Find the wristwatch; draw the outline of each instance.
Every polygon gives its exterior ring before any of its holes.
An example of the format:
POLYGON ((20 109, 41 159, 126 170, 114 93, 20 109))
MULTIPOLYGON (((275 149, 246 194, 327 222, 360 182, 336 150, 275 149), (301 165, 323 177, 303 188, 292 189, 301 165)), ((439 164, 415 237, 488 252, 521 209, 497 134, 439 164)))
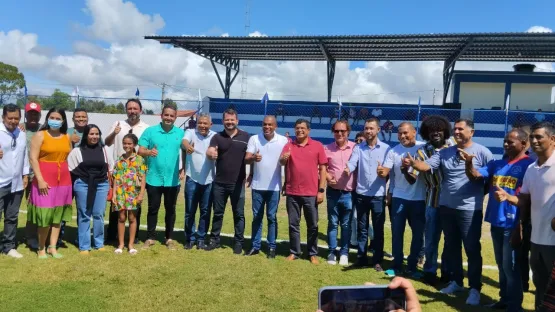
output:
POLYGON ((325 191, 325 189, 323 188, 319 188, 318 191, 320 193, 324 193, 325 191))

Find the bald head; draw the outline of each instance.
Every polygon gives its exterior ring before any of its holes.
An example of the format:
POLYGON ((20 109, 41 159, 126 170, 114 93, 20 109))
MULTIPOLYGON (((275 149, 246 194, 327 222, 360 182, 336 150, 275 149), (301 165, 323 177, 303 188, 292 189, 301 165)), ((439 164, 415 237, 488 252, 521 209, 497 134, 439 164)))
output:
POLYGON ((405 121, 404 121, 399 124, 398 128, 405 127, 409 127, 410 131, 411 130, 417 131, 416 130, 414 126, 411 122, 405 121))
POLYGON ((270 115, 266 115, 263 120, 263 124, 270 123, 274 124, 277 128, 277 121, 275 117, 276 116, 270 115))
POLYGON ((274 116, 269 115, 264 117, 262 127, 263 132, 266 139, 271 139, 273 136, 277 127, 277 122, 274 116))

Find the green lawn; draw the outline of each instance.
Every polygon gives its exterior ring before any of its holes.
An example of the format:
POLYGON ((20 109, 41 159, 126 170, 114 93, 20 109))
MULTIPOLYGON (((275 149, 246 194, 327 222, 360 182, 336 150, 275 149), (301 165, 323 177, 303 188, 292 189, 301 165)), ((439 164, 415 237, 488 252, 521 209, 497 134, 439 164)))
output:
MULTIPOLYGON (((331 285, 358 285, 368 281, 377 284, 387 284, 389 279, 371 269, 347 269, 337 266, 329 266, 322 257, 321 264, 316 266, 305 260, 286 262, 288 243, 281 243, 278 248, 279 256, 274 260, 267 260, 265 255, 246 257, 233 255, 230 247, 231 239, 223 239, 225 248, 211 252, 195 250, 187 251, 181 248, 176 251, 169 251, 163 245, 158 245, 147 251, 141 251, 135 256, 113 254, 114 247, 109 246, 107 252, 94 252, 88 257, 80 256, 76 247, 69 243, 69 248, 60 250, 66 258, 59 260, 51 259, 39 261, 34 253, 20 245, 18 250, 24 255, 24 259, 16 260, 4 256, 0 257, 0 274, 2 278, 0 296, 3 311, 24 311, 31 310, 54 311, 96 311, 109 309, 114 311, 314 311, 317 307, 317 294, 320 287, 331 285)), ((466 293, 450 296, 439 294, 436 289, 414 281, 424 311, 490 311, 484 308, 471 308, 465 305, 466 293)), ((498 298, 497 270, 483 269, 482 305, 490 303, 498 298)), ((482 240, 482 252, 484 265, 495 265, 488 224, 484 224, 482 240)), ((283 198, 278 211, 279 239, 288 239, 287 217, 283 198)), ((319 244, 325 246, 327 219, 325 209, 320 209, 319 244)), ((184 202, 182 192, 178 201, 176 228, 183 228, 184 202)), ((250 224, 252 217, 249 190, 245 209, 246 219, 246 236, 251 234, 250 224)), ((223 233, 233 234, 232 214, 229 208, 225 215, 223 233)), ((76 232, 74 220, 68 227, 66 238, 72 242, 76 232)), ((526 292, 524 307, 530 311, 533 306, 533 294, 526 292)), ((390 223, 386 221, 386 250, 391 251, 390 223)), ((26 215, 21 213, 18 234, 22 238, 26 215)), ((408 253, 410 230, 406 230, 405 253, 408 253)), ((176 231, 174 238, 183 243, 183 231, 176 231)), ((163 227, 164 213, 161 208, 159 225, 163 227)), ((146 225, 146 207, 141 222, 146 225)), ((320 256, 326 257, 326 249, 320 249, 320 256)), ((350 260, 354 262, 356 255, 351 253, 350 260)), ((163 239, 163 231, 159 231, 159 239, 163 239)), ((246 249, 250 247, 250 240, 246 240, 246 249)), ((304 226, 302 230, 304 241, 306 230, 304 226)), ((144 230, 140 238, 144 238, 144 230)))

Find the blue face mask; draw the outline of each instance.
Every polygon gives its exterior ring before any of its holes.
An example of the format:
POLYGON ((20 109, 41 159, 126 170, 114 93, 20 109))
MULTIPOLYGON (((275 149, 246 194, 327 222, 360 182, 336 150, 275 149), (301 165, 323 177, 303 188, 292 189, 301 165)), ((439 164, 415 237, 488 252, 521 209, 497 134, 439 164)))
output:
POLYGON ((57 120, 55 120, 49 119, 48 122, 49 127, 53 129, 60 129, 62 127, 63 121, 57 120))

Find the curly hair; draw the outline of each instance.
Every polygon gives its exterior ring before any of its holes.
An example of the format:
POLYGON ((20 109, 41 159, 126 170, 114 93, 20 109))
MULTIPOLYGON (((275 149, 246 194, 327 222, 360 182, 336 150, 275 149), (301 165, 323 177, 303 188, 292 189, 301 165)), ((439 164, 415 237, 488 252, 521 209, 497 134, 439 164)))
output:
POLYGON ((427 117, 423 121, 420 128, 419 133, 422 139, 429 140, 429 136, 430 132, 437 131, 442 131, 446 140, 451 136, 452 131, 452 127, 450 121, 446 117, 439 115, 432 115, 427 117))

